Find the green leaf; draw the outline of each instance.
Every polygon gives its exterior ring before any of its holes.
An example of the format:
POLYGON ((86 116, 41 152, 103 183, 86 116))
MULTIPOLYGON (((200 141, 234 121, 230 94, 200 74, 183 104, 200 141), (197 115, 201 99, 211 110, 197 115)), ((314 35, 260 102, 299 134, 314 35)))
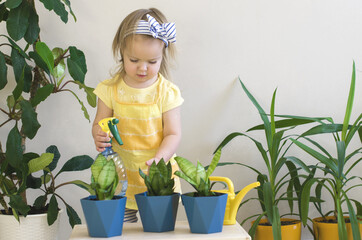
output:
POLYGON ((6 7, 10 9, 16 8, 17 7, 21 4, 23 0, 7 0, 5 3, 6 7))
POLYGON ((307 224, 309 208, 310 196, 310 190, 313 185, 317 180, 318 179, 313 178, 312 179, 306 180, 306 181, 303 185, 301 197, 301 213, 300 211, 301 220, 304 226, 307 224))
POLYGON ((337 159, 338 165, 337 163, 338 171, 338 177, 340 180, 343 176, 343 173, 345 161, 345 143, 342 141, 338 141, 336 142, 337 146, 337 153, 338 157, 337 159))
POLYGON ((209 179, 207 178, 206 177, 206 173, 204 168, 199 161, 197 161, 196 170, 196 178, 195 178, 197 186, 199 186, 201 182, 201 180, 207 181, 209 179))
POLYGON ((268 149, 271 149, 272 139, 272 135, 271 124, 265 112, 253 96, 247 89, 239 77, 239 82, 240 82, 244 91, 247 95, 250 100, 251 100, 253 104, 257 109, 264 124, 265 133, 268 146, 268 149))
POLYGON ((79 180, 74 180, 66 183, 69 184, 73 184, 88 191, 91 195, 95 195, 95 191, 92 189, 91 185, 88 184, 83 181, 79 180))
POLYGON ((47 221, 49 226, 53 224, 55 221, 57 219, 59 210, 58 209, 58 203, 54 194, 53 194, 50 199, 49 204, 47 215, 47 221))
POLYGON ((45 195, 42 195, 37 198, 36 199, 34 202, 34 204, 33 204, 35 208, 40 209, 43 207, 41 206, 45 206, 47 199, 45 195))
POLYGON ((19 90, 27 92, 29 92, 31 84, 32 78, 31 68, 26 62, 24 57, 20 54, 18 50, 13 48, 11 52, 11 57, 13 69, 15 77, 17 83, 19 83, 21 78, 23 78, 23 87, 19 90))
POLYGON ((15 8, 10 10, 9 13, 8 18, 6 22, 7 25, 6 25, 9 36, 16 41, 17 41, 24 37, 25 34, 27 30, 29 24, 28 20, 30 12, 29 9, 29 5, 28 7, 27 1, 23 1, 19 6, 15 8))
POLYGON ((67 23, 68 19, 68 13, 65 9, 64 3, 63 5, 60 1, 61 0, 40 0, 49 11, 54 10, 55 13, 59 16, 60 16, 61 20, 65 23, 67 23))
POLYGON ((81 220, 78 215, 77 213, 69 204, 65 203, 64 203, 66 207, 66 211, 68 216, 69 221, 69 225, 70 224, 73 229, 74 227, 74 225, 81 224, 81 220))
POLYGON ((95 182, 98 182, 98 178, 100 173, 102 170, 103 166, 107 163, 107 159, 101 154, 98 154, 96 159, 92 165, 91 166, 92 177, 93 177, 95 182))
POLYGON ((35 107, 41 102, 45 100, 52 93, 54 89, 54 85, 52 84, 48 84, 38 89, 34 97, 34 98, 31 99, 31 104, 34 108, 35 107))
POLYGON ((40 157, 33 159, 28 162, 29 172, 29 174, 42 170, 46 167, 52 162, 54 155, 55 154, 49 153, 42 153, 40 157))
POLYGON ((351 223, 353 239, 361 240, 361 234, 359 226, 359 223, 353 207, 350 200, 349 199, 344 192, 344 196, 346 200, 348 208, 350 223, 351 223))
POLYGON ((49 170, 52 171, 57 167, 57 164, 61 156, 61 155, 58 149, 55 145, 53 145, 49 146, 46 150, 46 153, 50 153, 54 155, 52 162, 48 165, 49 170))
POLYGON ((270 182, 265 182, 263 186, 264 204, 266 209, 268 220, 273 224, 274 217, 273 216, 273 207, 274 203, 273 198, 273 193, 272 191, 270 182))
POLYGON ((41 125, 39 123, 37 119, 37 114, 33 108, 30 102, 24 100, 20 102, 20 104, 22 109, 22 113, 21 117, 22 121, 24 134, 30 139, 33 139, 41 125))
POLYGON ((69 90, 75 97, 78 101, 81 106, 81 111, 82 109, 85 118, 90 122, 90 120, 88 112, 83 103, 79 98, 73 91, 69 90))
POLYGON ((86 155, 81 155, 72 158, 66 162, 56 176, 58 176, 61 172, 80 171, 90 168, 93 163, 93 159, 90 156, 86 155))
POLYGON ((17 50, 20 54, 21 55, 25 58, 27 59, 31 59, 29 57, 11 38, 5 35, 1 34, 0 35, 1 36, 7 38, 9 42, 12 46, 13 48, 17 50))
POLYGON ((69 22, 68 21, 68 13, 65 8, 64 4, 59 0, 53 0, 54 7, 54 11, 59 17, 60 15, 61 20, 65 23, 69 22))
MULTIPOLYGON (((65 72, 66 65, 65 64, 64 59, 61 59, 59 63, 55 66, 53 71, 53 75, 55 78, 59 78, 63 76, 65 72)), ((64 50, 60 48, 55 48, 52 50, 53 58, 56 59, 64 54, 64 50)))
POLYGON ((21 142, 21 136, 17 127, 18 126, 14 126, 14 128, 9 132, 6 144, 6 158, 11 166, 15 168, 19 168, 22 169, 21 165, 23 164, 23 152, 21 142))
POLYGON ((335 173, 337 173, 338 172, 336 164, 328 158, 316 151, 300 142, 294 139, 291 139, 294 143, 306 152, 318 160, 329 168, 335 173))
POLYGON ((6 3, 2 3, 1 5, 0 3, 0 22, 2 21, 6 21, 8 17, 9 12, 6 7, 5 4, 6 3))
POLYGON ((210 165, 208 169, 207 168, 206 177, 205 179, 208 179, 211 175, 215 169, 220 159, 221 155, 221 148, 219 148, 215 153, 210 165))
POLYGON ((83 52, 75 47, 71 46, 73 47, 69 47, 70 54, 70 58, 67 61, 68 71, 75 81, 78 81, 84 84, 85 75, 87 71, 86 60, 83 52))
POLYGON ((276 240, 280 240, 282 239, 281 232, 281 225, 279 211, 277 205, 273 205, 273 221, 272 225, 273 233, 273 239, 276 240))
POLYGON ((48 74, 50 74, 50 71, 47 65, 43 60, 38 53, 32 51, 30 52, 29 53, 30 58, 32 58, 35 62, 37 66, 38 67, 42 69, 48 74))
POLYGON ((38 22, 39 22, 39 18, 37 14, 34 10, 33 8, 29 8, 29 25, 25 34, 24 38, 29 44, 33 44, 38 38, 39 37, 40 29, 38 22))
POLYGON ((54 67, 54 61, 52 53, 48 46, 43 42, 37 42, 36 45, 36 51, 47 66, 48 70, 49 68, 50 72, 52 72, 54 67))
POLYGON ((180 169, 187 177, 191 179, 196 183, 196 178, 197 172, 196 168, 188 159, 178 156, 176 156, 175 159, 180 169))
POLYGON ((348 98, 345 115, 343 124, 342 135, 342 141, 345 141, 346 136, 349 124, 350 117, 352 112, 353 103, 355 90, 355 63, 353 60, 353 66, 352 75, 349 93, 348 98))
POLYGON ((21 213, 21 215, 26 216, 28 215, 26 214, 30 211, 30 207, 25 203, 20 195, 11 195, 9 204, 12 208, 21 213))
POLYGON ((0 90, 4 88, 7 84, 7 68, 5 58, 2 52, 0 52, 0 90))

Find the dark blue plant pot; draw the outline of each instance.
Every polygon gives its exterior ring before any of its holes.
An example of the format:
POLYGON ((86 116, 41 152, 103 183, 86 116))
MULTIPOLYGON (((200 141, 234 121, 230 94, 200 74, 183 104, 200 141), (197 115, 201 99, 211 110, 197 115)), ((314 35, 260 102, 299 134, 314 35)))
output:
POLYGON ((86 221, 88 232, 91 237, 109 237, 122 235, 123 224, 125 207, 127 197, 116 196, 111 200, 96 200, 96 196, 90 196, 80 200, 86 221))
POLYGON ((181 195, 182 202, 185 208, 186 213, 191 233, 204 233, 206 234, 211 233, 222 232, 224 218, 226 205, 227 201, 227 194, 223 194, 217 193, 217 196, 198 197, 194 197, 192 193, 190 193, 181 195))
POLYGON ((136 194, 135 197, 139 211, 144 232, 161 232, 172 231, 174 230, 177 213, 180 194, 175 192, 173 195, 165 196, 147 196, 147 192, 143 192, 145 193, 136 194))

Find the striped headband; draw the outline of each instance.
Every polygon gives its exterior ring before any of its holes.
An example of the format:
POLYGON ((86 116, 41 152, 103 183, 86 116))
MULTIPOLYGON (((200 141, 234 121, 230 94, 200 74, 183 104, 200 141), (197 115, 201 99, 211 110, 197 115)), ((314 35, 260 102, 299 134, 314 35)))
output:
POLYGON ((172 43, 176 42, 176 32, 175 23, 167 23, 159 24, 156 19, 151 16, 147 14, 148 21, 140 20, 136 29, 135 33, 138 34, 144 34, 153 36, 154 38, 162 40, 165 44, 167 48, 168 47, 168 43, 172 43))

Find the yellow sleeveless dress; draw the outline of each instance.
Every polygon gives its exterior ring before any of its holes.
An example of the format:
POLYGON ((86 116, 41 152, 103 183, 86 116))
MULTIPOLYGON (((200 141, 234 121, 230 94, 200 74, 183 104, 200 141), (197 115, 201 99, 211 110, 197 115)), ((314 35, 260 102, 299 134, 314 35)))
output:
MULTIPOLYGON (((113 109, 113 116, 119 119, 118 129, 124 145, 120 146, 116 141, 112 141, 113 148, 121 157, 126 167, 128 182, 128 186, 126 194, 127 198, 126 208, 137 209, 137 204, 133 195, 147 191, 144 181, 139 174, 139 169, 146 173, 148 168, 145 162, 154 157, 163 139, 163 134, 162 113, 181 105, 183 101, 178 88, 173 84, 165 79, 160 73, 157 81, 148 89, 132 89, 121 82, 113 85, 107 85, 100 83, 95 90, 95 94, 109 107, 113 109), (127 90, 143 91, 142 95, 147 96, 138 102, 137 95, 130 95, 125 98, 121 95, 125 95, 127 90), (150 101, 143 102, 145 99, 150 101)), ((175 176, 175 192, 181 192, 179 177, 175 176)), ((173 155, 170 160, 172 165, 173 172, 179 169, 173 155)))

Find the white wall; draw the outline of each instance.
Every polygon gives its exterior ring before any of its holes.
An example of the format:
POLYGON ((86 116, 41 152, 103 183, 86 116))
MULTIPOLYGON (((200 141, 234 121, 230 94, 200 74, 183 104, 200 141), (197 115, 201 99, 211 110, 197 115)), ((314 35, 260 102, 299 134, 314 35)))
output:
MULTIPOLYGON (((86 83, 93 87, 109 76, 109 70, 114 66, 111 50, 111 42, 121 20, 130 12, 139 8, 157 7, 172 21, 177 23, 177 46, 179 51, 177 67, 172 71, 173 80, 181 89, 185 102, 182 108, 183 130, 183 138, 177 154, 195 161, 199 160, 206 166, 212 157, 212 153, 225 136, 234 131, 244 131, 261 122, 257 112, 243 91, 237 80, 238 75, 268 113, 273 90, 278 87, 276 113, 312 116, 332 116, 338 123, 343 121, 352 68, 352 61, 356 60, 357 78, 353 120, 361 113, 362 107, 361 87, 362 53, 362 2, 358 0, 228 0, 224 1, 210 0, 159 0, 155 1, 139 0, 115 1, 78 0, 72 2, 72 8, 78 18, 76 24, 71 17, 66 25, 53 13, 49 13, 42 5, 38 3, 38 11, 40 15, 41 37, 52 48, 57 46, 65 48, 71 44, 83 50, 86 56, 88 68, 86 83)), ((27 143, 28 151, 42 152, 51 144, 57 145, 62 155, 63 162, 76 155, 87 154, 93 156, 97 155, 91 134, 91 124, 84 119, 78 103, 70 93, 62 93, 51 97, 48 101, 39 105, 39 121, 42 125, 35 139, 27 143)), ((223 152, 221 162, 236 161, 248 164, 262 170, 264 166, 255 146, 246 140, 241 138, 232 142, 223 152)), ((246 168, 229 166, 217 169, 215 174, 231 177, 237 190, 256 180, 256 175, 246 168)), ((79 199, 88 195, 85 191, 70 187, 61 191, 84 220, 79 199)), ((238 221, 261 210, 256 206, 249 205, 238 211, 238 221)), ((78 178, 86 181, 90 180, 90 171, 79 174, 70 174, 63 176, 64 180, 78 178)), ((62 227, 62 239, 67 239, 71 231, 63 216, 62 227)), ((0 130, 1 142, 5 145, 7 132, 4 128, 0 130)), ((4 99, 8 94, 7 89, 0 91, 0 98, 4 99)), ((95 115, 95 110, 88 107, 92 120, 95 115)), ((305 229, 303 234, 305 240, 311 238, 305 229)), ((192 190, 184 181, 183 186, 185 191, 192 190)), ((293 148, 290 154, 302 154, 293 148)), ((86 102, 85 95, 80 93, 82 101, 86 102)), ((185 218, 182 208, 179 218, 185 218)), ((355 172, 362 172, 361 164, 355 172)), ((361 193, 354 196, 361 201, 361 193)), ((360 145, 360 141, 354 141, 355 146, 360 145)), ((255 191, 246 196, 255 196, 255 191)), ((264 135, 253 135, 260 139, 264 135)), ((243 227, 249 228, 249 223, 243 227)))

